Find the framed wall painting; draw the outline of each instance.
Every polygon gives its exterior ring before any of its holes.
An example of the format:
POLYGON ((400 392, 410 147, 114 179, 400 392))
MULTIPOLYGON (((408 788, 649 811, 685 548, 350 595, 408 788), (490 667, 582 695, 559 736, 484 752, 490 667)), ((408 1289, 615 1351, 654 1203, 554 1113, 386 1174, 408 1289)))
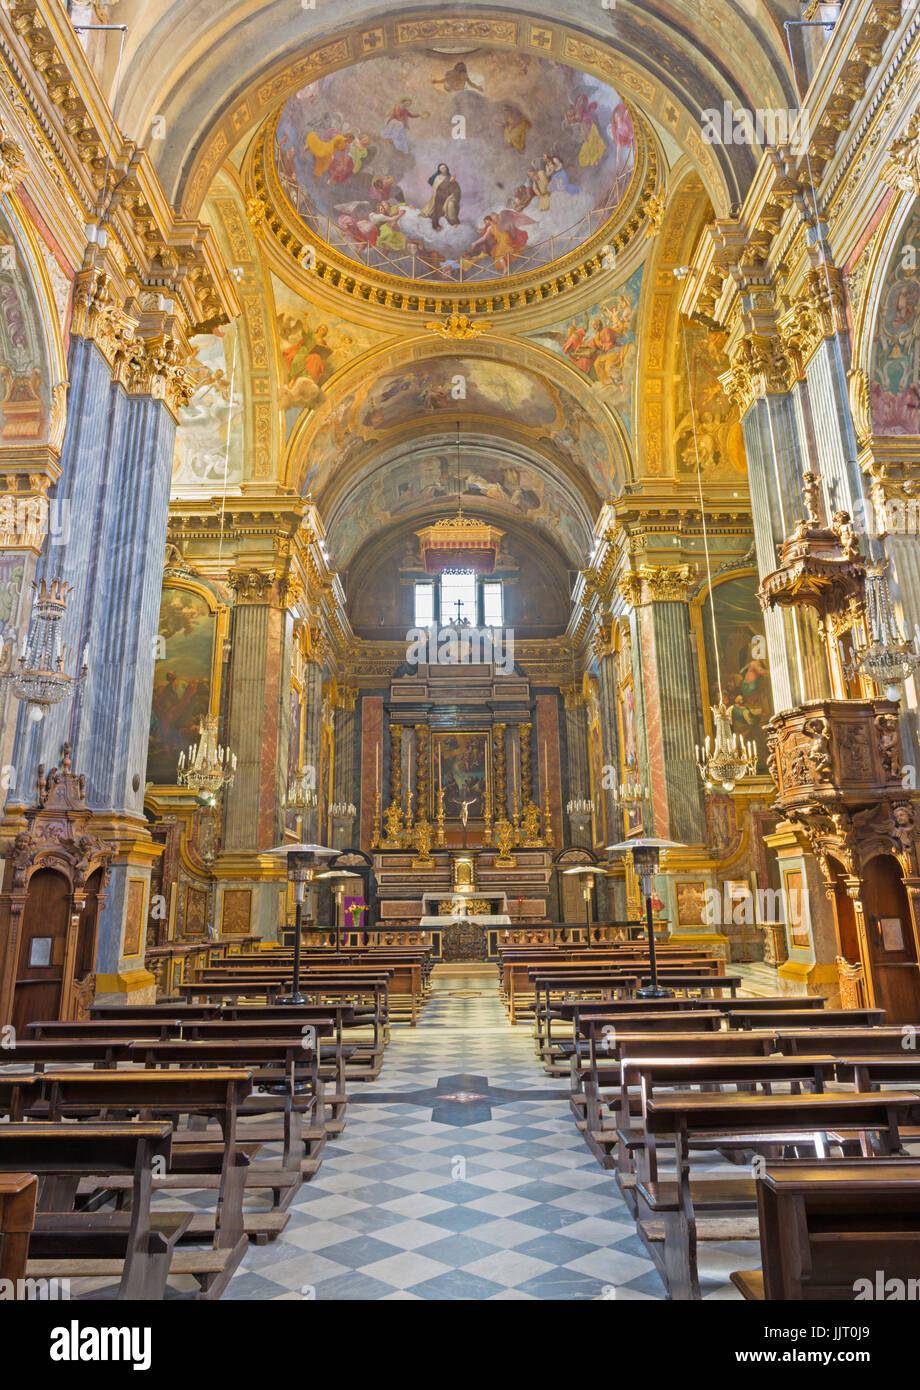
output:
MULTIPOLYGON (((463 804, 467 803, 467 814, 470 821, 483 820, 487 795, 491 798, 491 731, 463 731, 451 732, 433 731, 432 761, 429 781, 430 791, 430 816, 436 817, 438 804, 438 780, 440 775, 444 796, 444 812, 447 820, 460 820, 463 804)), ((510 794, 512 785, 510 762, 507 785, 510 794)))

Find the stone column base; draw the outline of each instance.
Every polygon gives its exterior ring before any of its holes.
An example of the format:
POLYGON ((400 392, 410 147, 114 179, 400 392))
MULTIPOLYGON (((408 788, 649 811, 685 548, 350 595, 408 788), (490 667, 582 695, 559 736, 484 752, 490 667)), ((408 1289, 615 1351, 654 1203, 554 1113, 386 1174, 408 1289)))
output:
POLYGON ((156 1003, 156 986, 154 977, 146 968, 117 973, 97 975, 94 1004, 119 1005, 125 1004, 143 1005, 156 1003))

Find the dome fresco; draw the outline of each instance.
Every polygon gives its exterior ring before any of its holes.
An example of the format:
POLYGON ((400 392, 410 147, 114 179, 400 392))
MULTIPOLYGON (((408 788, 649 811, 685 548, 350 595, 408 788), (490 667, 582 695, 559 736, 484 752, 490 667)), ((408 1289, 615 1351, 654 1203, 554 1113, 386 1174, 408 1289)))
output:
POLYGON ((635 167, 635 135, 630 111, 612 87, 565 64, 527 55, 478 50, 463 55, 417 52, 401 57, 381 56, 335 72, 300 90, 283 106, 274 131, 274 164, 283 192, 302 221, 320 239, 369 268, 405 278, 460 283, 493 280, 534 270, 577 251, 612 217, 625 198, 635 167))

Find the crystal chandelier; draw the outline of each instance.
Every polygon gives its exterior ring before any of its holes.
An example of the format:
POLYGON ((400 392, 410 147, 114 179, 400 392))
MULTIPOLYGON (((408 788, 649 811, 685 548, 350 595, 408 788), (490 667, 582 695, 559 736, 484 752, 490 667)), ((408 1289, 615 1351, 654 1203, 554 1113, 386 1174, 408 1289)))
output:
POLYGON ((0 679, 15 699, 25 702, 30 720, 39 721, 50 707, 60 702, 82 682, 87 674, 86 653, 79 674, 72 676, 65 674, 63 668, 68 653, 61 643, 60 624, 66 612, 67 600, 73 590, 60 579, 52 579, 50 584, 43 579, 33 586, 38 591, 33 606, 29 631, 18 660, 14 656, 13 643, 7 643, 0 648, 0 679))
POLYGON ((686 320, 683 324, 683 348, 692 418, 702 535, 705 557, 718 699, 718 703, 711 706, 716 737, 707 735, 702 750, 696 745, 696 762, 706 790, 710 791, 719 785, 727 792, 732 791, 739 780, 748 775, 757 775, 757 749, 752 742, 745 743, 741 736, 733 732, 730 710, 725 703, 721 674, 720 651, 716 621, 710 550, 702 485, 702 476, 686 336, 686 320))
POLYGON ((184 751, 179 754, 177 781, 196 793, 202 804, 215 806, 224 788, 232 784, 237 763, 236 755, 217 743, 217 717, 211 713, 201 716, 199 725, 200 737, 198 745, 190 745, 187 759, 184 751))
POLYGON ((730 710, 725 704, 720 692, 719 704, 711 706, 715 729, 715 740, 707 735, 702 750, 696 745, 696 761, 706 789, 711 792, 718 784, 726 791, 732 791, 736 783, 747 775, 755 775, 757 770, 757 749, 753 742, 745 742, 740 735, 732 731, 730 710))
POLYGON ((895 701, 899 698, 899 688, 920 666, 920 632, 915 623, 915 635, 912 641, 904 640, 893 611, 883 564, 877 563, 866 567, 866 603, 869 631, 869 642, 856 656, 856 668, 865 676, 884 689, 887 697, 895 701))
POLYGON ((355 817, 356 813, 356 805, 350 803, 334 803, 330 808, 330 813, 332 817, 337 818, 355 817))
POLYGON ((287 805, 289 809, 299 810, 314 809, 318 804, 318 797, 313 785, 314 777, 312 768, 303 767, 294 774, 289 786, 287 796, 287 805))
POLYGON ((647 792, 639 776, 638 769, 631 769, 627 768, 625 776, 614 791, 614 802, 618 809, 626 811, 641 805, 647 798, 647 792))
POLYGON ((594 810, 594 805, 592 801, 582 798, 575 798, 568 801, 566 808, 568 816, 590 816, 594 810))

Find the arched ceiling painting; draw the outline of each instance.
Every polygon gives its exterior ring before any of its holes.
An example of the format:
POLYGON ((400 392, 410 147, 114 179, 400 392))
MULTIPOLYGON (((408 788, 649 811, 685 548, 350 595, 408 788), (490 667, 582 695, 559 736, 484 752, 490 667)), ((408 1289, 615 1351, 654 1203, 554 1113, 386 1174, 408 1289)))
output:
POLYGON ((601 413, 590 413, 580 401, 552 381, 518 365, 482 357, 448 355, 412 361, 374 377, 363 375, 359 384, 325 407, 316 424, 294 448, 299 462, 299 487, 323 508, 331 485, 359 469, 368 456, 368 446, 403 432, 443 431, 453 419, 465 426, 523 437, 542 445, 544 452, 588 482, 597 502, 619 491, 625 481, 613 460, 610 444, 601 427, 601 413))
POLYGON ((275 169, 292 208, 315 234, 366 266, 411 279, 477 282, 543 266, 578 250, 616 211, 627 193, 636 164, 633 119, 617 92, 606 83, 559 62, 523 54, 476 49, 464 54, 415 51, 398 57, 379 56, 332 73, 302 89, 285 103, 275 123, 275 169))

